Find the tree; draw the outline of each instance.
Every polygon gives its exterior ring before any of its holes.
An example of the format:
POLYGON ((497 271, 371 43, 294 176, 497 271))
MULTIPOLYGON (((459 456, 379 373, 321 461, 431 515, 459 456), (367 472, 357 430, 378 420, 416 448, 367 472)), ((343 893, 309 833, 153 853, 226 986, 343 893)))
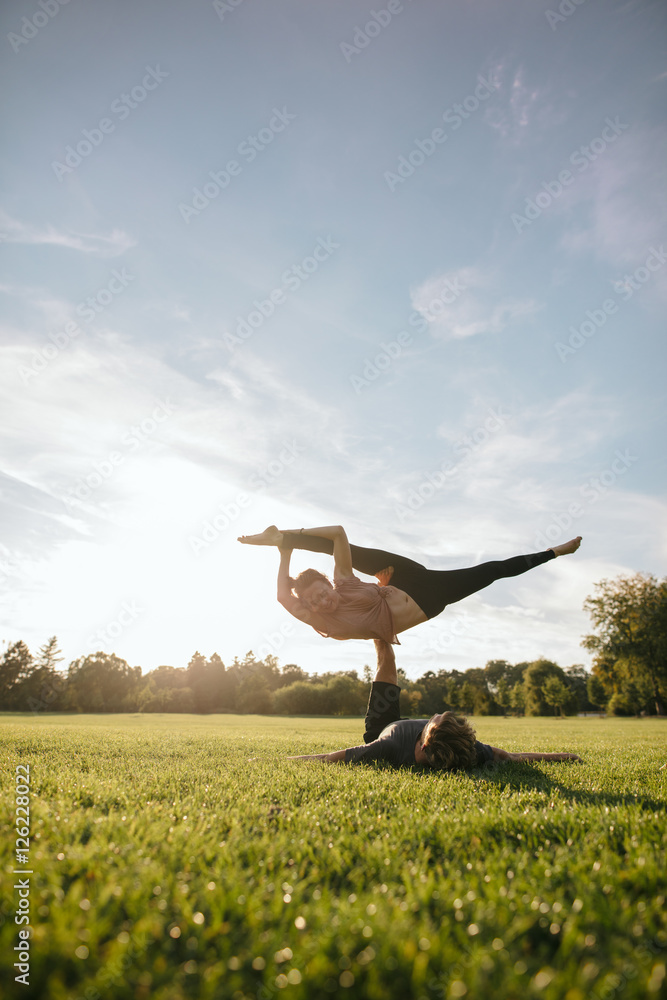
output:
POLYGON ((583 711, 591 708, 587 693, 587 685, 588 673, 583 665, 579 664, 575 664, 564 668, 564 672, 565 676, 564 681, 570 693, 569 703, 567 705, 568 712, 583 711))
POLYGON ((209 660, 198 651, 193 654, 187 668, 187 685, 192 691, 194 699, 195 711, 205 713, 219 712, 224 709, 233 709, 235 704, 235 686, 234 679, 227 677, 228 673, 223 662, 217 653, 213 654, 209 660))
POLYGON ((510 704, 517 714, 522 714, 525 710, 526 699, 524 686, 523 682, 516 682, 512 688, 510 694, 510 704))
POLYGON ((100 651, 73 661, 68 667, 67 696, 73 708, 82 712, 120 712, 134 709, 141 679, 141 668, 137 666, 133 668, 124 660, 113 654, 100 651))
POLYGON ((571 692, 567 685, 557 676, 550 676, 542 683, 542 693, 545 701, 550 705, 560 710, 561 717, 565 717, 564 706, 571 700, 571 692))
POLYGON ((604 686, 598 676, 592 674, 588 676, 587 685, 587 693, 589 701, 593 706, 603 709, 607 701, 607 695, 604 686))
POLYGON ((494 693, 498 690, 498 687, 502 681, 508 682, 508 674, 511 669, 511 665, 505 660, 491 660, 487 662, 484 668, 484 672, 489 689, 494 693))
POLYGON ((419 689, 422 695, 420 710, 426 716, 440 713, 453 707, 448 695, 449 683, 447 671, 441 669, 436 673, 429 669, 419 680, 419 689))
POLYGON ((274 692, 273 697, 273 707, 275 712, 288 715, 299 714, 314 715, 329 714, 330 703, 328 699, 327 690, 324 684, 295 681, 295 682, 274 692))
POLYGON ((19 698, 21 686, 31 674, 34 668, 33 658, 26 644, 21 640, 8 647, 0 661, 0 709, 5 710, 19 707, 19 698))
POLYGON ((272 701, 271 692, 265 679, 261 677, 247 676, 240 683, 236 692, 236 710, 241 713, 252 714, 269 714, 272 709, 272 701))
POLYGON ((466 680, 457 690, 458 698, 458 706, 462 712, 470 714, 474 713, 476 690, 475 685, 466 680))
POLYGON ((328 714, 339 715, 361 715, 365 711, 367 698, 367 691, 363 683, 356 677, 343 674, 329 679, 326 685, 326 698, 324 712, 328 714))
POLYGON ((32 672, 25 680, 21 687, 21 700, 23 705, 33 712, 60 709, 65 693, 66 683, 64 675, 56 670, 56 666, 63 658, 57 644, 57 637, 53 636, 39 649, 32 672))
POLYGON ((421 714, 423 697, 422 694, 419 690, 415 690, 410 692, 405 699, 403 710, 406 711, 409 717, 417 717, 421 714))
POLYGON ((495 698, 497 703, 504 712, 511 704, 511 690, 512 690, 508 681, 505 677, 501 677, 497 684, 496 689, 495 698))
POLYGON ((179 713, 191 713, 195 711, 194 698, 190 688, 179 683, 172 686, 164 682, 164 676, 160 677, 160 672, 165 670, 185 672, 184 668, 161 667, 144 676, 144 684, 136 696, 137 708, 140 712, 179 713))
POLYGON ((565 685, 565 673, 557 664, 542 658, 528 665, 524 675, 523 685, 525 696, 525 714, 530 716, 551 714, 548 710, 548 704, 543 693, 543 685, 549 677, 556 677, 565 685))
POLYGON ((308 677, 307 671, 295 664, 286 664, 280 672, 279 687, 286 686, 300 680, 306 681, 308 677))
POLYGON ((656 714, 663 714, 665 694, 667 690, 667 579, 659 580, 653 575, 638 573, 632 576, 621 576, 613 580, 603 580, 595 586, 597 594, 585 599, 584 608, 591 616, 595 632, 584 637, 581 644, 593 653, 596 672, 613 693, 622 695, 625 687, 631 682, 641 689, 642 681, 647 682, 656 714))
POLYGON ((57 637, 53 635, 39 650, 36 660, 38 666, 50 671, 54 671, 57 669, 56 665, 64 659, 58 646, 57 637))

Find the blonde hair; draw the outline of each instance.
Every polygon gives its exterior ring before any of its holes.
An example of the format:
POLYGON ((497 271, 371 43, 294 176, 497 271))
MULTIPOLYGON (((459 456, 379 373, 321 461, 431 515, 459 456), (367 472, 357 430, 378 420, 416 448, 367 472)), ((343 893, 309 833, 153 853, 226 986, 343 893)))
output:
POLYGON ((444 713, 442 720, 438 725, 430 727, 422 743, 422 747, 427 757, 429 764, 435 768, 446 770, 464 769, 473 765, 476 757, 475 747, 476 735, 466 718, 458 716, 449 711, 444 713))

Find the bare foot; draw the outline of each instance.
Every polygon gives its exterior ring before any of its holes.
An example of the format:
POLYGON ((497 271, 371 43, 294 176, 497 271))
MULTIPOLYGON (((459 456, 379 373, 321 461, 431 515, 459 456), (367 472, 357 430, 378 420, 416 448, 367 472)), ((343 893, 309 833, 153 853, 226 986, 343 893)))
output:
POLYGON ((390 566, 374 574, 378 580, 380 586, 387 586, 394 572, 394 566, 390 566))
POLYGON ((275 525, 271 525, 261 533, 253 535, 241 536, 237 540, 244 544, 260 545, 281 546, 283 539, 283 534, 275 525))
POLYGON ((565 543, 550 547, 557 557, 562 555, 574 553, 579 547, 582 540, 582 536, 577 536, 577 537, 565 543))

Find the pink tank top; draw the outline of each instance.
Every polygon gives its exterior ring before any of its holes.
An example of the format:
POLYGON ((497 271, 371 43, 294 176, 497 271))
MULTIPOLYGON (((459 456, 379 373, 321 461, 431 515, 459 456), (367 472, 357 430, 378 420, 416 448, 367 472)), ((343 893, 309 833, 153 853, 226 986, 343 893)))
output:
POLYGON ((356 633, 359 637, 371 639, 378 638, 392 644, 400 644, 395 633, 392 613, 386 600, 390 589, 371 583, 366 583, 353 576, 342 580, 334 580, 334 588, 341 598, 339 606, 335 611, 325 613, 309 612, 311 625, 320 635, 342 640, 350 637, 350 632, 356 633))

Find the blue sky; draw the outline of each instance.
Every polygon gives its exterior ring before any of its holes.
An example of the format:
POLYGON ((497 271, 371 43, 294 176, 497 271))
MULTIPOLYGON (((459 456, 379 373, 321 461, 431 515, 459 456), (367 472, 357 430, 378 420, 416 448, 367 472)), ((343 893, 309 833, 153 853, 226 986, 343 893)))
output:
MULTIPOLYGON (((164 662, 183 667, 195 649, 230 660, 250 649, 314 671, 357 668, 373 659, 369 643, 328 641, 289 617, 275 601, 276 551, 241 547, 235 538, 275 522, 282 527, 343 523, 353 541, 407 554, 434 568, 452 568, 526 552, 582 534, 580 553, 484 591, 402 636, 398 662, 413 677, 430 668, 465 669, 499 656, 514 662, 546 655, 563 664, 590 662, 578 643, 590 624, 581 604, 599 579, 641 571, 664 575, 667 565, 664 477, 664 322, 667 281, 664 5, 650 0, 411 2, 145 2, 135 5, 46 1, 3 4, 4 184, 0 215, 2 331, 2 638, 36 647, 57 633, 66 661, 101 648, 149 670, 164 662)), ((328 562, 296 555, 294 569, 328 562)))

